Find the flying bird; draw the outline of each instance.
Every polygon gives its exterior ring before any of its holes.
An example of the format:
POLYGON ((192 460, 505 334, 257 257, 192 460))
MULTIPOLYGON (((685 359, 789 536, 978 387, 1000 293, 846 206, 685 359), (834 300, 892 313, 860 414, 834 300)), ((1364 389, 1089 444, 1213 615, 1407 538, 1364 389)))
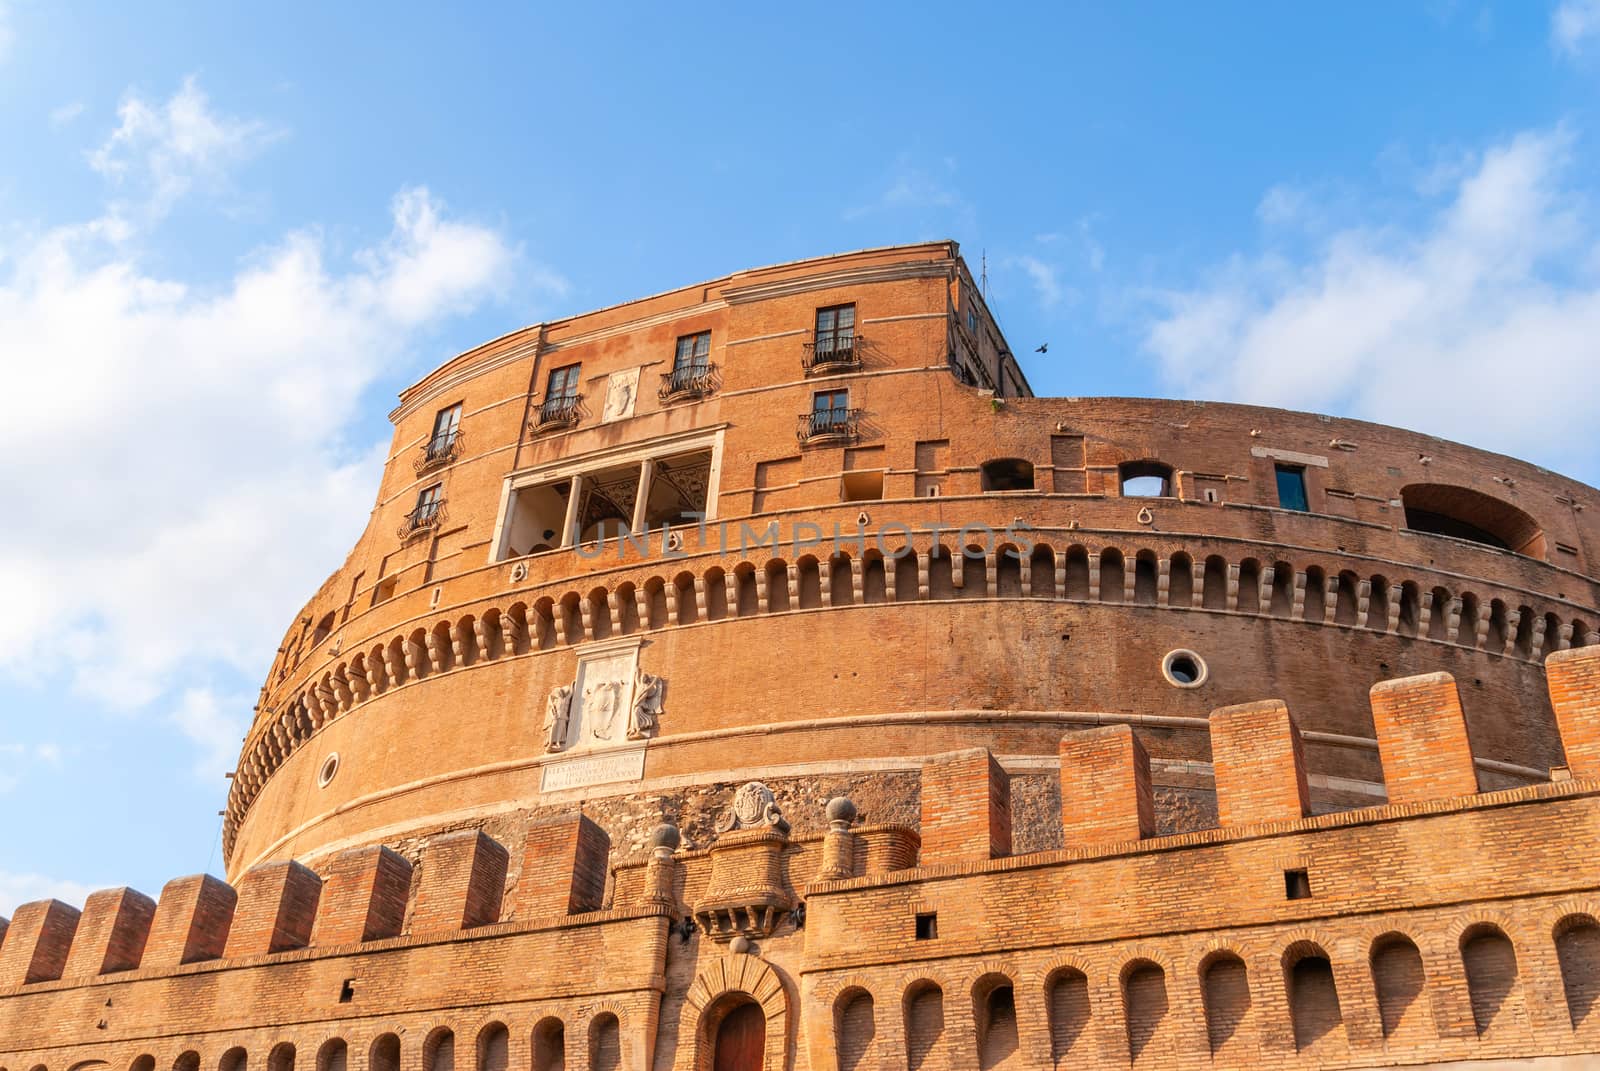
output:
POLYGON ((1038 346, 1034 352, 1043 354, 1048 352, 1048 343, 1045 343, 1038 346))

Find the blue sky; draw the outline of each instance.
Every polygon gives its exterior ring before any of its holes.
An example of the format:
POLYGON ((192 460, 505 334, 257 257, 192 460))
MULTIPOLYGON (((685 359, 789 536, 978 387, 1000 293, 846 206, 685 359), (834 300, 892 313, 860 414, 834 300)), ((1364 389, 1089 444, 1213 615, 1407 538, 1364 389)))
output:
POLYGON ((953 236, 974 265, 986 251, 992 302, 1038 393, 1204 396, 1367 417, 1462 439, 1600 482, 1594 371, 1599 325, 1600 2, 1054 5, 993 9, 922 3, 783 10, 767 5, 436 9, 403 5, 80 5, 0 0, 0 348, 8 389, 0 585, 11 601, 0 634, 0 916, 24 900, 128 883, 154 894, 168 877, 221 867, 217 814, 252 701, 286 622, 351 545, 370 508, 394 393, 445 358, 515 327, 770 262, 882 244, 953 236))

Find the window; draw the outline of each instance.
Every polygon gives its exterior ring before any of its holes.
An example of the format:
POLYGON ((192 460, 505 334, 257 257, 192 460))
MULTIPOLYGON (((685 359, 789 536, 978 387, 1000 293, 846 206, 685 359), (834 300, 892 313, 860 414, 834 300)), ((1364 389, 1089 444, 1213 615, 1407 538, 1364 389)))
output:
POLYGON ((848 426, 849 403, 849 391, 845 390, 821 391, 815 392, 811 417, 812 433, 818 434, 833 430, 842 430, 848 426))
POLYGON ((427 454, 430 459, 448 456, 455 443, 458 433, 463 404, 458 403, 437 412, 432 434, 427 447, 427 454))
POLYGON ((1031 462, 1015 458, 1004 458, 984 462, 981 468, 981 487, 984 492, 1034 490, 1034 468, 1031 462))
POLYGON ((966 322, 969 331, 975 334, 977 330, 977 319, 975 313, 970 308, 967 312, 966 322))
POLYGON ((1125 497, 1168 497, 1172 496, 1173 472, 1171 466, 1152 461, 1135 461, 1119 465, 1120 494, 1125 497))
POLYGON ((1304 869, 1292 869, 1284 871, 1286 899, 1291 900, 1307 899, 1311 897, 1311 891, 1309 882, 1308 871, 1304 869))
POLYGON ((442 502, 442 484, 434 484, 420 491, 415 508, 407 518, 413 529, 431 525, 438 517, 442 502))
POLYGON ((883 470, 848 471, 842 474, 842 501, 858 501, 879 500, 883 499, 883 486, 884 474, 883 470))
POLYGON ((697 374, 704 374, 708 367, 711 332, 707 331, 692 335, 680 337, 677 342, 674 364, 674 373, 697 374))
POLYGON ((578 388, 581 365, 574 364, 554 369, 549 373, 544 400, 540 405, 537 423, 542 426, 575 424, 579 397, 578 388))
POLYGON ((1309 504, 1303 467, 1279 464, 1275 468, 1277 493, 1280 508, 1304 512, 1309 512, 1309 504))
POLYGON ((846 359, 853 353, 855 336, 855 304, 848 304, 818 309, 816 316, 815 343, 817 359, 826 360, 830 355, 846 359))
POLYGON ((920 913, 915 916, 915 940, 929 940, 937 938, 937 913, 920 913))
POLYGON ((1546 555, 1546 539, 1536 520, 1515 506, 1469 488, 1438 484, 1412 484, 1403 488, 1401 493, 1407 529, 1452 537, 1543 559, 1546 555))

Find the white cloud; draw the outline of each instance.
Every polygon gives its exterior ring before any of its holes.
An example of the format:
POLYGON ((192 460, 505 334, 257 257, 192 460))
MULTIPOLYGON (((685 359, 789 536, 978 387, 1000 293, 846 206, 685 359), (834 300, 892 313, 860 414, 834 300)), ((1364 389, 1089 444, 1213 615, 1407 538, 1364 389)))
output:
POLYGON ((1566 180, 1572 138, 1562 129, 1523 134, 1488 151, 1459 179, 1446 205, 1418 227, 1376 222, 1334 230, 1303 260, 1269 254, 1229 261, 1201 286, 1164 295, 1165 310, 1148 329, 1146 345, 1159 359, 1171 387, 1184 393, 1352 415, 1412 427, 1554 464, 1576 466, 1594 462, 1597 452, 1592 433, 1594 338, 1600 338, 1600 282, 1595 272, 1600 233, 1566 180))
POLYGON ((1552 40, 1558 49, 1570 55, 1578 54, 1593 38, 1600 35, 1600 0, 1563 0, 1553 14, 1551 28, 1552 40))
POLYGON ((63 126, 71 123, 83 114, 85 107, 82 102, 74 101, 59 106, 51 110, 48 117, 50 122, 53 126, 63 126))
POLYGON ((1054 267, 1032 256, 1024 255, 1015 258, 1015 263, 1022 268, 1028 276, 1040 305, 1047 309, 1052 308, 1060 303, 1064 295, 1064 290, 1054 267))
POLYGON ((10 918, 19 905, 39 900, 53 898, 81 908, 88 895, 102 886, 87 885, 73 881, 53 878, 34 873, 20 873, 0 870, 0 918, 10 918))
POLYGON ((208 98, 191 75, 171 98, 157 104, 131 92, 125 96, 118 109, 119 125, 88 158, 93 169, 134 193, 147 213, 158 216, 195 187, 218 192, 224 187, 228 169, 254 156, 283 133, 263 122, 222 115, 212 110, 208 98))
MULTIPOLYGON (((293 611, 349 549, 368 518, 386 443, 350 442, 354 421, 372 410, 366 391, 442 319, 476 306, 505 286, 518 256, 498 231, 452 217, 427 189, 413 187, 393 198, 391 233, 347 261, 333 259, 316 230, 295 231, 244 259, 244 266, 219 285, 198 285, 146 271, 136 250, 150 235, 114 216, 69 226, 0 248, 0 321, 6 324, 9 415, 0 425, 0 456, 26 460, 7 469, 7 524, 0 529, 0 585, 9 603, 0 625, 0 673, 36 681, 63 676, 76 692, 123 711, 146 707, 164 694, 178 695, 165 716, 196 743, 210 778, 237 747, 251 699, 213 693, 201 683, 222 669, 260 675, 293 611)), ((201 147, 176 159, 220 161, 201 147)), ((214 129, 191 115, 178 125, 214 129)), ((545 271, 535 275, 554 288, 561 280, 545 271)), ((125 109, 123 129, 142 129, 125 109)), ((218 143, 209 133, 191 144, 218 143)))

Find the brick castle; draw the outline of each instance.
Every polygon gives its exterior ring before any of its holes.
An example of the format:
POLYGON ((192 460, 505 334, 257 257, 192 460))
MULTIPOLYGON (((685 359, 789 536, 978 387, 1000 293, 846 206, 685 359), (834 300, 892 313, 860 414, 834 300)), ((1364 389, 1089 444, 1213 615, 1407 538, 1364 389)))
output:
POLYGON ((1583 1068, 1600 1059, 1600 534, 1594 489, 1510 458, 1381 425, 1246 406, 1178 401, 1036 398, 953 242, 864 251, 759 269, 515 332, 453 359, 401 395, 391 452, 365 534, 288 629, 261 694, 223 812, 226 876, 177 877, 154 898, 128 888, 24 905, 0 925, 0 1071, 831 1071, 1050 1068, 1583 1068))

